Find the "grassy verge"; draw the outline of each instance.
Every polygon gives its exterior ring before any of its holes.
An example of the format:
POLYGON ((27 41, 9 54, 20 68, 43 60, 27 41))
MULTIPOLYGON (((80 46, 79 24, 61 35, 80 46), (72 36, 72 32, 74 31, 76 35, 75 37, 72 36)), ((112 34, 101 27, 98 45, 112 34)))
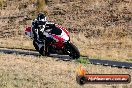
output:
POLYGON ((85 58, 81 57, 76 60, 76 61, 82 64, 90 64, 89 60, 87 59, 89 58, 85 58))
POLYGON ((117 59, 119 58, 106 57, 94 56, 89 57, 93 59, 106 60, 118 61, 127 62, 132 62, 132 59, 130 58, 123 58, 117 59))
MULTIPOLYGON (((0 54, 0 84, 1 88, 54 88, 52 87, 59 88, 80 88, 81 86, 76 83, 76 68, 80 65, 79 63, 71 62, 60 61, 56 61, 55 58, 45 57, 26 56, 21 55, 9 54, 0 54)), ((85 64, 85 66, 83 65, 89 73, 108 74, 123 74, 132 74, 131 70, 127 69, 123 69, 113 68, 109 67, 97 66, 90 64, 85 64)), ((126 88, 131 88, 132 84, 132 83, 128 84, 119 84, 121 85, 115 84, 108 85, 106 84, 99 84, 101 85, 95 84, 87 84, 82 87, 87 88, 100 88, 104 87, 109 88, 113 88, 114 85, 114 88, 125 88, 124 86, 128 86, 126 88)), ((81 60, 83 59, 81 58, 80 58, 81 60)))

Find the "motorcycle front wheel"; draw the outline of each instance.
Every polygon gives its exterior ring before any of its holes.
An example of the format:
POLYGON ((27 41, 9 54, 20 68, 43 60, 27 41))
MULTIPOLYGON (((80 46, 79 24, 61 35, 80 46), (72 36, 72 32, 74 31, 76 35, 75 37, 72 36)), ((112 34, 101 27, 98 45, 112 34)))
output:
POLYGON ((80 57, 80 53, 77 47, 71 43, 67 43, 65 46, 65 50, 68 55, 72 58, 74 59, 78 59, 80 57))

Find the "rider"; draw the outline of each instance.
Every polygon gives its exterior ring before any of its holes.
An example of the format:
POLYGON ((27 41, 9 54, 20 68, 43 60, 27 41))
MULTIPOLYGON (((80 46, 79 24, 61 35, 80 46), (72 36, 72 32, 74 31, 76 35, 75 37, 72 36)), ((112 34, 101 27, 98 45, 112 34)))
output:
POLYGON ((45 48, 47 48, 47 46, 48 42, 49 42, 53 39, 50 38, 49 32, 51 32, 51 31, 55 26, 55 24, 53 23, 48 22, 46 18, 45 14, 41 13, 40 12, 35 20, 34 18, 34 21, 32 23, 32 29, 34 41, 38 43, 38 44, 42 44, 45 42, 41 41, 44 39, 42 38, 47 38, 48 41, 46 41, 45 44, 45 48))
POLYGON ((35 20, 34 18, 34 21, 32 23, 32 30, 34 35, 34 39, 38 41, 38 43, 41 39, 42 38, 43 38, 42 34, 44 31, 45 36, 48 37, 50 36, 46 33, 52 32, 51 31, 54 27, 55 29, 55 24, 48 21, 47 20, 46 16, 44 15, 46 14, 41 13, 40 12, 35 20), (39 26, 40 24, 42 27, 41 29, 39 26))
POLYGON ((33 20, 32 25, 32 31, 34 36, 33 37, 36 42, 42 42, 40 40, 41 36, 40 27, 39 29, 39 24, 41 24, 45 25, 47 20, 46 19, 45 15, 43 13, 39 13, 37 18, 33 20))

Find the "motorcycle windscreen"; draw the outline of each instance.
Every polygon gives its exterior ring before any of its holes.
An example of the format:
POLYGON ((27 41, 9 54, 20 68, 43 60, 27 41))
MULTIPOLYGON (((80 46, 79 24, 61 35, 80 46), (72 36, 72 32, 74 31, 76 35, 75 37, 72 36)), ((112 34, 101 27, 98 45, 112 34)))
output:
POLYGON ((61 29, 55 26, 54 26, 51 31, 51 34, 60 35, 61 35, 62 31, 61 29))

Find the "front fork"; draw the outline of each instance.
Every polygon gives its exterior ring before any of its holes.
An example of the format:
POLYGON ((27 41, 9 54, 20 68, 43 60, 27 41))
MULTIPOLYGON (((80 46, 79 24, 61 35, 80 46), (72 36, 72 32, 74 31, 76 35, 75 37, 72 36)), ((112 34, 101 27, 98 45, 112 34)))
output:
POLYGON ((65 42, 64 45, 63 50, 64 54, 68 54, 69 56, 70 52, 68 52, 68 44, 71 42, 69 41, 65 42))

